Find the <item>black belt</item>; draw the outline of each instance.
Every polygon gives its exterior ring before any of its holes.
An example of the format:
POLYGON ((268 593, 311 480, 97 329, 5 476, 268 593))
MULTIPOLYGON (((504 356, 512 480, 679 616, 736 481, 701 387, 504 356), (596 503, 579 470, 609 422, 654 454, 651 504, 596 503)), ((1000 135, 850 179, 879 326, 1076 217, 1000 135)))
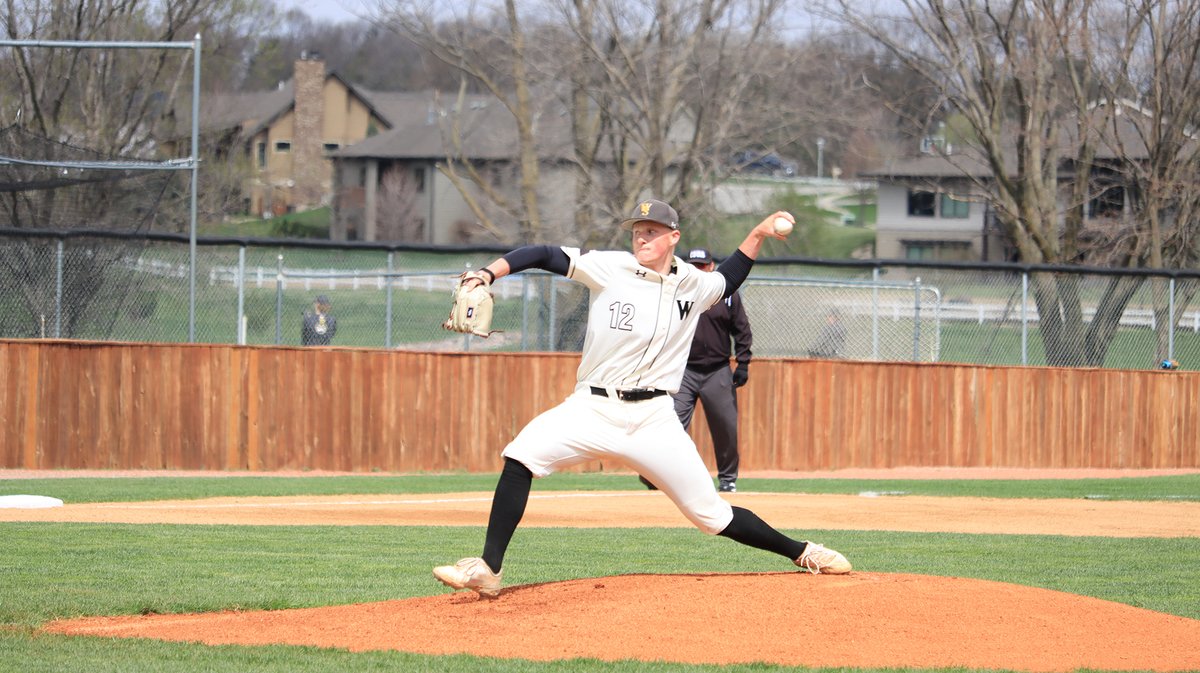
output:
MULTIPOLYGON (((628 402, 644 401, 669 394, 666 390, 650 389, 632 389, 628 390, 615 390, 617 399, 628 402)), ((604 388, 592 386, 590 388, 593 395, 608 397, 608 391, 604 388)))

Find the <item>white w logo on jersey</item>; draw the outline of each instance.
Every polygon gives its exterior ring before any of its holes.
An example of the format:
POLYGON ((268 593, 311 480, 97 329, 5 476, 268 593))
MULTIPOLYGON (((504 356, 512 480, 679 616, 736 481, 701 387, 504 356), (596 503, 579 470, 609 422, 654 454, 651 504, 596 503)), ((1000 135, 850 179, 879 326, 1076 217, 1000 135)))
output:
POLYGON ((687 301, 677 300, 677 304, 681 320, 686 318, 692 309, 694 302, 692 301, 687 301))

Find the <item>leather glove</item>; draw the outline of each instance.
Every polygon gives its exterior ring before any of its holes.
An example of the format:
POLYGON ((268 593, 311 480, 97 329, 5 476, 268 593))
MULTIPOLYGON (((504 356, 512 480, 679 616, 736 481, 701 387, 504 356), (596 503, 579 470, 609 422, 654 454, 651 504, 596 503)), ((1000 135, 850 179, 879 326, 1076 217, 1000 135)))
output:
POLYGON ((448 318, 443 325, 445 329, 457 332, 474 334, 485 338, 491 334, 490 326, 493 310, 493 299, 488 275, 481 272, 473 271, 462 274, 453 293, 452 304, 448 318), (471 283, 470 280, 477 280, 479 283, 471 283))
POLYGON ((748 363, 739 363, 732 374, 733 384, 735 388, 739 388, 745 385, 748 380, 748 363))

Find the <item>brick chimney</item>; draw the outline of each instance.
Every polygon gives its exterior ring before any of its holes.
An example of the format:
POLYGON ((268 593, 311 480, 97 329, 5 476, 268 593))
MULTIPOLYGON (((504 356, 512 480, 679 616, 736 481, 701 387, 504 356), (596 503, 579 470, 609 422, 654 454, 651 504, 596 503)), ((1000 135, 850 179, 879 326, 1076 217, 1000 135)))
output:
POLYGON ((326 75, 325 63, 317 52, 304 51, 295 63, 293 76, 294 112, 294 125, 292 143, 293 179, 295 183, 293 191, 293 204, 299 208, 316 206, 320 204, 329 172, 323 152, 324 134, 324 117, 323 92, 326 75))

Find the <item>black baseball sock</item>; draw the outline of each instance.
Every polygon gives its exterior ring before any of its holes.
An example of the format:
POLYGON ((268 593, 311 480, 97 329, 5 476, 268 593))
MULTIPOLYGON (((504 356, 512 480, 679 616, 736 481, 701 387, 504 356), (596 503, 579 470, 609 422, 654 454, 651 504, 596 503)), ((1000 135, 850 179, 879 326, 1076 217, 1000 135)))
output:
POLYGON ((493 498, 482 558, 494 572, 499 572, 502 566, 507 547, 525 511, 533 477, 531 471, 521 463, 515 460, 506 458, 493 498))
POLYGON ((794 540, 777 531, 748 509, 733 506, 733 520, 719 535, 749 546, 782 555, 793 561, 798 558, 806 546, 805 542, 794 540))

